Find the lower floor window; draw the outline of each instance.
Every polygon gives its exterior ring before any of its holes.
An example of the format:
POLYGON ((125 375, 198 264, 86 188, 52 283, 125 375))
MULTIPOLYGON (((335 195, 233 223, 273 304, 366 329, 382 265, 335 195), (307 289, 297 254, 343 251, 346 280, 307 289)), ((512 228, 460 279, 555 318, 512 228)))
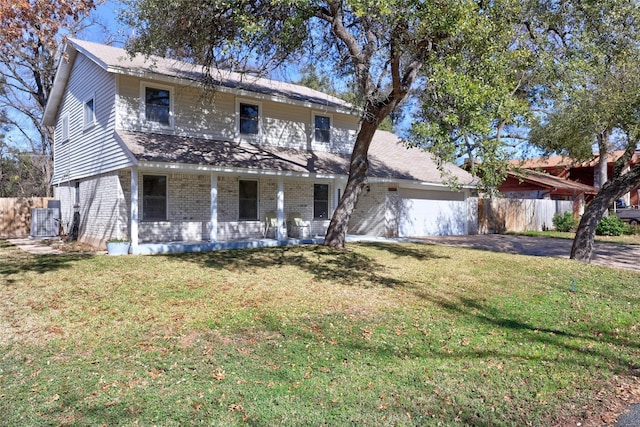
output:
POLYGON ((258 220, 258 181, 253 181, 239 180, 239 220, 258 220))
POLYGON ((142 216, 144 221, 162 221, 167 220, 167 176, 147 175, 143 175, 143 214, 142 216))
POLYGON ((329 184, 314 184, 314 218, 319 219, 324 219, 328 218, 329 208, 329 184))

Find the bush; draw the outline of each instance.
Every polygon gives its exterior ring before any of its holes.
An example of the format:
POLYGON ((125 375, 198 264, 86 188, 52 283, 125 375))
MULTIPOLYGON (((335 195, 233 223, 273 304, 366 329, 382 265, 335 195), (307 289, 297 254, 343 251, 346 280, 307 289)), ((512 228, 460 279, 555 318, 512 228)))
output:
POLYGON ((573 231, 577 226, 577 221, 574 217, 572 211, 566 211, 562 214, 555 214, 552 220, 554 226, 557 231, 562 232, 566 232, 573 231))
POLYGON ((640 225, 635 225, 628 224, 626 228, 625 233, 627 235, 635 236, 640 235, 640 225))
POLYGON ((602 218, 596 229, 596 234, 603 236, 619 236, 623 234, 627 230, 627 226, 618 216, 614 215, 610 215, 602 218))

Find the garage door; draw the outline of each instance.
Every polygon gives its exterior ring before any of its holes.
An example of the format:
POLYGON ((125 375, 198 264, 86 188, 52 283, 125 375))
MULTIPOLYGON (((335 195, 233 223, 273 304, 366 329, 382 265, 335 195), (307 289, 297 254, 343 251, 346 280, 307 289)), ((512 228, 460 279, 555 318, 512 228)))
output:
POLYGON ((467 204, 460 193, 446 192, 423 191, 406 189, 401 189, 399 196, 401 208, 398 217, 398 233, 399 237, 442 235, 460 235, 467 234, 468 215, 467 204))

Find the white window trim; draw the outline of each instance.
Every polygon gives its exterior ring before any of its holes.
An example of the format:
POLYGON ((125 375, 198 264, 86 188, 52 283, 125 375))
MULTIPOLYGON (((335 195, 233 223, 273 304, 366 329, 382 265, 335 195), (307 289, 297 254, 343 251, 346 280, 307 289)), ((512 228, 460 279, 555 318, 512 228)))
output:
POLYGON ((91 128, 95 126, 97 121, 96 118, 96 101, 95 92, 88 97, 84 99, 82 106, 83 130, 91 128), (93 101, 93 105, 92 116, 90 120, 91 121, 87 121, 87 105, 89 101, 93 101))
POLYGON ((60 121, 61 130, 60 131, 60 137, 61 141, 59 142, 63 143, 69 141, 69 124, 70 120, 69 115, 70 114, 66 113, 61 116, 60 121))
POLYGON ((142 81, 140 84, 140 95, 139 118, 140 124, 144 129, 151 130, 174 129, 174 105, 175 101, 174 88, 171 86, 142 81), (146 120, 146 88, 165 90, 169 92, 170 101, 169 112, 169 126, 154 122, 150 122, 146 120))
POLYGON ((147 173, 143 173, 142 176, 140 188, 140 199, 139 199, 142 204, 140 208, 141 213, 142 211, 141 222, 147 222, 151 223, 156 222, 164 222, 169 221, 169 176, 165 174, 147 173), (146 176, 165 177, 166 182, 165 195, 165 219, 145 219, 144 200, 144 177, 146 176))
POLYGON ((329 113, 320 111, 311 111, 311 140, 313 144, 332 144, 334 139, 333 124, 333 115, 329 113), (315 134, 315 120, 317 116, 328 117, 329 119, 329 142, 320 141, 316 141, 315 134))
POLYGON ((258 101, 254 99, 236 97, 235 104, 235 131, 236 139, 251 140, 262 140, 263 132, 263 118, 264 112, 262 102, 258 101), (240 103, 254 105, 258 106, 259 111, 258 118, 258 134, 244 134, 240 133, 240 103))

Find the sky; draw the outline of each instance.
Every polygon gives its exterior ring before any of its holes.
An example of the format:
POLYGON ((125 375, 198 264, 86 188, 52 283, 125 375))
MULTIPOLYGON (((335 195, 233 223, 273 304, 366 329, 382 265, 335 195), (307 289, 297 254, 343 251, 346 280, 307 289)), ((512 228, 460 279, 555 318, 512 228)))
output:
MULTIPOLYGON (((122 46, 127 36, 127 30, 117 21, 118 11, 125 6, 119 1, 115 0, 107 0, 101 4, 92 12, 91 17, 102 25, 94 25, 84 30, 75 36, 82 39, 99 43, 109 43, 118 46, 122 46)), ((23 134, 17 128, 11 128, 5 134, 6 141, 12 146, 24 150, 29 150, 30 144, 23 134)), ((12 116, 14 120, 21 122, 24 130, 30 135, 33 140, 40 140, 37 131, 28 119, 9 110, 8 114, 12 116)))
POLYGON ((123 9, 124 5, 120 1, 112 0, 107 0, 101 4, 90 15, 104 27, 94 26, 89 28, 81 34, 79 34, 79 38, 89 41, 100 43, 109 43, 118 46, 122 46, 127 36, 127 30, 117 19, 119 11, 123 9))

